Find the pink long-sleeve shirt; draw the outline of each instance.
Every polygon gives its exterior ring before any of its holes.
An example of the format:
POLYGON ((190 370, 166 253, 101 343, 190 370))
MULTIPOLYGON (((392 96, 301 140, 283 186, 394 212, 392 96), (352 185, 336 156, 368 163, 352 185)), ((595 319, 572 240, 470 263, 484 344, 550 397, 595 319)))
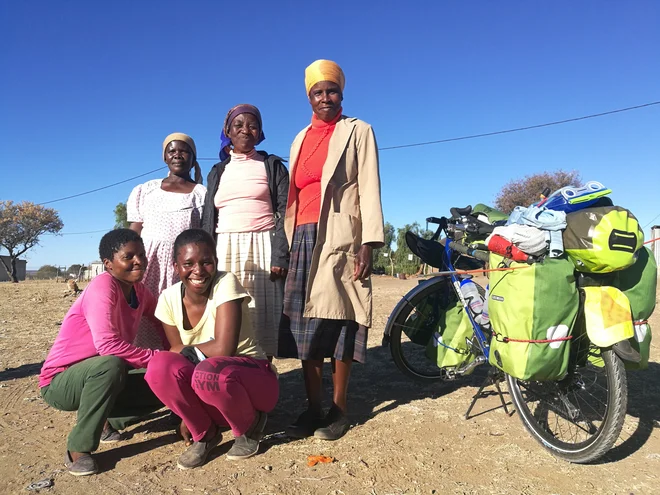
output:
POLYGON ((123 359, 130 365, 136 368, 144 368, 157 351, 132 346, 142 315, 153 318, 157 300, 141 282, 134 285, 136 295, 139 304, 136 309, 131 308, 124 296, 119 282, 109 273, 105 272, 94 278, 68 311, 57 337, 42 367, 39 379, 39 388, 49 385, 54 376, 71 366, 90 357, 112 355, 123 359))

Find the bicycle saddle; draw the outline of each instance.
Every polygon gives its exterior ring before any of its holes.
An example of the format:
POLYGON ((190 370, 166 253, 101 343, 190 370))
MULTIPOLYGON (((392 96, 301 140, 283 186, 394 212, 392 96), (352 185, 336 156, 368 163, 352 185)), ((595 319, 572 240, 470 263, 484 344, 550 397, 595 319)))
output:
POLYGON ((449 208, 453 218, 460 218, 461 216, 465 216, 469 215, 472 211, 472 207, 473 206, 469 205, 464 208, 455 207, 451 208, 449 208))

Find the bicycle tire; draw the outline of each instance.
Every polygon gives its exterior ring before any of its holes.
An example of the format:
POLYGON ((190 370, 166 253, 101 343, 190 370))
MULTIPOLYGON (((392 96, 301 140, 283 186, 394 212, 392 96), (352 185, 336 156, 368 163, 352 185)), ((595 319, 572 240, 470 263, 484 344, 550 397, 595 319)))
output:
MULTIPOLYGON (((627 379, 624 364, 612 350, 600 350, 604 365, 601 369, 588 362, 582 367, 577 369, 573 374, 586 373, 589 366, 602 382, 604 377, 607 384, 605 411, 596 432, 582 442, 570 443, 558 439, 549 428, 549 421, 540 413, 532 413, 521 389, 521 385, 532 383, 518 380, 507 374, 506 379, 512 400, 524 426, 534 439, 555 456, 570 462, 582 464, 597 460, 610 450, 618 438, 624 423, 627 407, 627 379)), ((575 393, 571 392, 575 398, 572 404, 578 410, 585 423, 594 427, 593 421, 588 416, 598 411, 590 405, 591 412, 581 405, 575 393)), ((562 398, 558 402, 555 397, 553 406, 547 409, 546 413, 554 412, 558 417, 557 411, 550 411, 562 406, 562 398)), ((548 388, 560 382, 535 382, 548 388)), ((579 391, 586 390, 589 383, 582 382, 582 388, 578 387, 579 391)), ((577 378, 569 376, 561 381, 567 383, 577 378)), ((542 401, 551 401, 550 395, 546 392, 542 401)), ((585 428, 576 425, 578 430, 585 428)), ((599 391, 593 386, 594 392, 599 391)), ((568 397, 568 393, 563 396, 568 397)))
MULTIPOLYGON (((456 297, 449 280, 445 277, 436 277, 435 279, 431 279, 423 289, 416 288, 409 292, 396 307, 388 320, 388 326, 391 326, 389 333, 389 346, 392 357, 399 370, 405 375, 419 382, 430 383, 442 381, 445 375, 444 371, 423 357, 414 360, 406 357, 402 340, 405 334, 402 330, 411 313, 427 298, 439 291, 452 291, 450 297, 456 297), (414 293, 410 298, 409 293, 414 293)), ((480 294, 484 297, 485 291, 480 285, 476 284, 480 294)), ((418 346, 421 353, 425 350, 423 346, 418 346)), ((409 346, 416 345, 408 342, 409 346)))

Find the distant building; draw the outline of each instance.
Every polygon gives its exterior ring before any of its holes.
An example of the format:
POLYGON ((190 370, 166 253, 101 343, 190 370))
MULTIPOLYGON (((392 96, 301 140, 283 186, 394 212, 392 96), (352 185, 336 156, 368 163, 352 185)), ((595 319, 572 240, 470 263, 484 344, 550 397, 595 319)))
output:
POLYGON ((651 242, 651 248, 654 254, 655 259, 657 264, 660 265, 660 225, 652 226, 651 233, 651 239, 659 239, 651 242))
POLYGON ((89 264, 87 270, 84 271, 83 275, 83 279, 87 281, 91 280, 98 275, 104 272, 104 264, 100 261, 96 261, 89 264))
MULTIPOLYGON (((16 261, 17 277, 19 281, 24 281, 26 278, 26 260, 17 259, 16 261)), ((0 265, 0 282, 11 281, 11 278, 4 266, 0 265)), ((0 255, 0 257, 5 265, 11 269, 11 260, 10 256, 0 255)))

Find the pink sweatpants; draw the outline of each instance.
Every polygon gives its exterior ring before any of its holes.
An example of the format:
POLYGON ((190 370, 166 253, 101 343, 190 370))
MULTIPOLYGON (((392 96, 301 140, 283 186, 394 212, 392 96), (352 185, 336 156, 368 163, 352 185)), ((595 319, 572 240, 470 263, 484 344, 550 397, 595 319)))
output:
POLYGON ((212 425, 229 426, 236 437, 246 433, 254 420, 256 411, 270 412, 276 405, 279 393, 279 385, 275 373, 267 360, 259 360, 248 357, 215 357, 206 359, 196 366, 178 353, 164 351, 156 354, 149 363, 145 379, 154 393, 163 403, 183 420, 190 431, 194 441, 200 441, 205 435, 212 425))

